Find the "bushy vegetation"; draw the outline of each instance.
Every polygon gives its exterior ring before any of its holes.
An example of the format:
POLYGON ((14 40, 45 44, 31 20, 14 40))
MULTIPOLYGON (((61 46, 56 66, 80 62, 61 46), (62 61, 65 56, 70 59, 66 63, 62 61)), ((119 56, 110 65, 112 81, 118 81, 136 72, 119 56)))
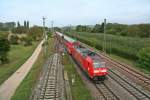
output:
POLYGON ((15 93, 12 97, 11 100, 29 100, 31 95, 32 95, 32 92, 34 92, 34 88, 38 80, 38 78, 40 74, 39 74, 41 71, 45 63, 45 62, 50 55, 52 55, 53 51, 53 43, 52 45, 53 40, 51 39, 49 39, 48 42, 48 46, 46 56, 44 50, 43 52, 43 49, 38 57, 37 61, 35 63, 30 71, 25 78, 21 83, 17 89, 15 93))
POLYGON ((106 25, 106 33, 111 34, 124 36, 135 37, 150 37, 150 24, 144 24, 130 25, 126 25, 114 23, 115 24, 109 23, 106 25))
POLYGON ((90 28, 84 25, 80 25, 76 26, 76 31, 81 32, 87 32, 91 30, 90 28))
POLYGON ((69 81, 71 89, 71 92, 73 100, 92 100, 92 98, 90 94, 90 91, 88 90, 83 82, 83 81, 76 70, 73 64, 70 60, 68 55, 66 53, 65 56, 63 58, 64 70, 67 71, 69 81), (72 83, 72 79, 73 77, 75 81, 73 85, 72 83))
POLYGON ((6 31, 0 31, 0 63, 4 63, 8 62, 7 56, 7 52, 9 51, 10 44, 12 45, 16 44, 14 45, 21 45, 23 44, 24 46, 28 46, 32 45, 32 42, 36 41, 40 41, 43 37, 43 28, 38 26, 34 26, 29 28, 29 21, 24 21, 24 26, 21 26, 19 22, 18 21, 18 25, 19 26, 15 27, 15 23, 0 23, 0 30, 2 30, 3 27, 8 29, 6 31), (8 31, 10 28, 11 30, 8 33, 8 31))
POLYGON ((8 31, 13 29, 14 27, 15 29, 16 23, 14 22, 8 22, 4 23, 0 22, 0 31, 8 31))
MULTIPOLYGON (((147 58, 149 54, 147 48, 146 51, 148 52, 146 52, 142 50, 141 52, 140 50, 143 48, 150 47, 150 38, 137 38, 127 37, 111 35, 106 34, 106 38, 105 49, 107 53, 111 53, 125 58, 128 59, 135 61, 138 61, 139 58, 143 60, 140 60, 141 63, 141 61, 145 63, 146 59, 150 59, 148 58, 147 58), (145 52, 144 55, 142 52, 141 54, 142 51, 145 52), (140 53, 138 52, 140 51, 140 53), (143 57, 145 58, 142 58, 143 57)), ((103 48, 104 40, 103 42, 104 38, 103 40, 103 34, 95 33, 75 32, 77 33, 68 33, 68 35, 78 39, 79 40, 100 50, 104 49, 103 48)), ((146 65, 144 64, 143 64, 144 66, 146 65)))
POLYGON ((149 56, 148 56, 149 54, 145 48, 150 47, 150 24, 138 24, 130 25, 114 23, 107 23, 105 28, 106 38, 106 42, 104 42, 104 23, 100 24, 93 25, 77 25, 75 29, 70 30, 66 30, 63 32, 68 32, 67 34, 72 37, 76 38, 82 42, 83 42, 100 50, 104 50, 108 53, 118 56, 119 56, 124 59, 131 60, 137 67, 137 63, 138 61, 138 66, 143 67, 143 69, 147 69, 150 71, 150 70, 148 67, 149 63, 148 62, 149 56), (75 33, 73 34, 68 34, 70 33, 75 33), (145 65, 145 68, 144 67, 145 65))
POLYGON ((42 39, 43 35, 44 32, 42 27, 36 26, 34 26, 30 28, 28 33, 27 33, 29 36, 30 38, 31 36, 34 41, 38 41, 42 39))
POLYGON ((35 43, 32 44, 34 45, 26 47, 22 45, 10 45, 11 47, 10 46, 10 51, 8 52, 7 57, 9 59, 9 63, 1 64, 0 65, 0 84, 1 84, 9 77, 23 64, 32 54, 36 47, 37 47, 38 43, 37 42, 35 43))
POLYGON ((42 36, 43 32, 42 27, 36 27, 34 26, 29 28, 29 22, 24 22, 25 25, 23 26, 21 26, 19 22, 17 27, 13 27, 13 29, 11 29, 8 33, 8 29, 7 31, 1 31, 0 29, 0 85, 3 82, 17 70, 28 58, 29 57, 30 57, 40 40, 42 40, 42 36), (16 29, 18 26, 19 30, 20 31, 11 31, 14 29, 16 29), (25 32, 27 33, 24 33, 25 32))
MULTIPOLYGON (((121 36, 136 37, 143 37, 141 38, 146 37, 150 37, 150 24, 141 24, 133 25, 129 25, 114 23, 110 23, 106 24, 106 33, 109 34, 117 35, 121 36)), ((86 25, 78 25, 76 26, 76 30, 74 31, 80 32, 84 32, 99 33, 103 33, 104 31, 104 23, 100 24, 102 25, 98 24, 94 25, 93 27, 86 25)))
POLYGON ((24 46, 28 46, 32 45, 32 38, 28 36, 29 37, 24 37, 20 38, 21 41, 24 46))
POLYGON ((11 35, 9 39, 10 43, 13 44, 18 44, 19 37, 15 34, 13 35, 11 35))
POLYGON ((7 35, 5 34, 0 33, 0 65, 2 63, 3 64, 7 62, 8 62, 8 57, 7 56, 10 49, 10 45, 8 39, 7 40, 7 35))
POLYGON ((138 59, 139 66, 144 68, 148 70, 150 70, 150 47, 145 48, 141 49, 138 53, 138 55, 139 61, 138 59))
POLYGON ((20 34, 27 33, 29 29, 29 21, 24 21, 24 25, 23 26, 19 24, 21 23, 17 22, 17 27, 14 27, 12 30, 13 33, 20 34))

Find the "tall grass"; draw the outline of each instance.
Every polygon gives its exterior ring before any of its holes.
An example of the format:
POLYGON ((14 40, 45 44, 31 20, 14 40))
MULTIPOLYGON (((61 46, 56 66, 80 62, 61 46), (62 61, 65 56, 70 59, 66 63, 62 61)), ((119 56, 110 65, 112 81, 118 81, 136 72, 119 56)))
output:
POLYGON ((30 96, 31 96, 34 89, 35 85, 37 82, 43 66, 48 57, 53 53, 53 46, 52 41, 53 43, 52 39, 49 39, 47 51, 46 56, 44 50, 42 50, 38 57, 38 58, 34 65, 33 65, 31 69, 25 78, 21 83, 17 89, 15 93, 11 99, 12 100, 29 100, 30 96))
POLYGON ((37 42, 33 44, 33 45, 25 47, 26 46, 20 45, 11 45, 10 52, 9 50, 8 55, 9 63, 5 64, 0 64, 0 84, 1 84, 9 77, 23 64, 32 54, 36 47, 38 43, 37 42))
MULTIPOLYGON (((106 38, 105 47, 107 53, 111 53, 122 57, 136 61, 138 58, 137 53, 138 55, 139 50, 146 47, 150 47, 150 38, 135 38, 119 36, 106 34, 106 38)), ((103 34, 99 33, 91 33, 80 32, 76 33, 67 33, 68 35, 78 39, 79 40, 100 50, 104 49, 103 48, 104 41, 103 34)))

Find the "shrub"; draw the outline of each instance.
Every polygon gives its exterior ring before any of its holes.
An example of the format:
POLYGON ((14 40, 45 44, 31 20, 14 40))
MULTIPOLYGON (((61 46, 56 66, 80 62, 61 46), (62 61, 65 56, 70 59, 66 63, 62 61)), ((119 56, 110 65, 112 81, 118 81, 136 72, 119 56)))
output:
POLYGON ((10 49, 10 45, 9 42, 6 37, 0 36, 0 62, 3 63, 7 63, 8 61, 7 54, 10 49))
POLYGON ((24 46, 28 46, 32 45, 32 38, 28 37, 22 37, 21 40, 24 46))
POLYGON ((19 37, 16 35, 11 35, 9 39, 10 43, 13 44, 18 44, 19 37))
POLYGON ((139 58, 138 62, 140 67, 144 67, 149 70, 150 70, 150 47, 145 48, 141 49, 138 53, 138 58, 139 58))
MULTIPOLYGON (((105 48, 107 52, 108 53, 112 53, 119 56, 132 60, 137 61, 138 59, 137 55, 138 51, 142 48, 149 47, 150 45, 150 39, 148 38, 145 39, 141 38, 135 38, 119 36, 114 35, 106 34, 106 39, 105 48)), ((68 34, 70 33, 66 34, 72 37, 76 38, 80 41, 89 45, 93 46, 98 49, 101 50, 103 49, 104 38, 103 34, 97 33, 89 33, 79 32, 75 34, 68 34)))

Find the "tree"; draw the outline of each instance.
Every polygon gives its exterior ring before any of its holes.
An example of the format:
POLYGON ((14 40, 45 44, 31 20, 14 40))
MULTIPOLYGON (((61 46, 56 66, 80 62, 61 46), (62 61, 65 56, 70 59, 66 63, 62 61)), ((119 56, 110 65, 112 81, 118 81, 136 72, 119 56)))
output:
POLYGON ((25 27, 23 26, 19 26, 21 27, 17 27, 12 30, 13 33, 22 34, 22 33, 26 33, 27 32, 25 27))
POLYGON ((21 26, 18 20, 17 25, 17 27, 20 27, 21 26))
POLYGON ((138 54, 139 61, 138 61, 140 66, 142 67, 146 67, 145 68, 150 70, 150 47, 146 47, 148 48, 144 48, 139 51, 138 54))
POLYGON ((143 24, 131 25, 127 25, 115 23, 108 23, 106 29, 107 32, 106 33, 110 34, 119 35, 133 37, 150 37, 150 24, 143 24))
POLYGON ((8 31, 13 29, 14 27, 15 29, 16 23, 14 22, 7 22, 5 23, 0 23, 0 31, 8 31))
POLYGON ((102 23, 100 27, 100 32, 103 33, 104 33, 104 23, 102 23))
POLYGON ((1 35, 0 38, 0 62, 3 64, 7 62, 8 62, 8 57, 7 59, 8 52, 10 49, 10 45, 8 39, 7 41, 7 36, 1 35))
POLYGON ((18 44, 19 37, 15 34, 14 34, 12 35, 11 35, 9 40, 11 44, 18 44))
POLYGON ((76 31, 81 32, 87 32, 88 31, 88 27, 84 25, 77 25, 76 27, 76 31))
POLYGON ((93 29, 92 32, 94 33, 98 33, 102 32, 101 29, 101 25, 100 24, 96 24, 93 29))
POLYGON ((27 28, 27 23, 28 22, 24 21, 24 27, 27 28))
POLYGON ((19 39, 21 40, 23 45, 25 46, 29 46, 32 45, 32 38, 28 36, 27 37, 23 37, 19 39))
POLYGON ((27 21, 27 27, 29 30, 29 21, 27 21))
POLYGON ((56 31, 60 31, 59 32, 61 31, 61 28, 57 27, 54 27, 55 32, 56 31))
POLYGON ((34 26, 30 28, 29 31, 28 35, 31 37, 32 37, 32 39, 37 41, 42 39, 43 33, 44 33, 43 28, 44 27, 34 26))
POLYGON ((150 37, 150 24, 140 24, 141 25, 138 25, 139 30, 140 28, 140 33, 142 34, 139 34, 141 38, 142 37, 150 37))

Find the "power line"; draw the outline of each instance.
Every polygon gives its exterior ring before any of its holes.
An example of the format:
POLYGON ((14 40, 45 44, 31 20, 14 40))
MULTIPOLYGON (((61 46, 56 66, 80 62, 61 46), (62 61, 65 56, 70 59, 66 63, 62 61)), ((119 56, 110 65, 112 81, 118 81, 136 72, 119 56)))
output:
POLYGON ((53 27, 54 21, 51 21, 51 30, 52 34, 54 31, 53 27))
POLYGON ((43 36, 44 34, 44 39, 46 39, 46 35, 45 28, 45 23, 46 17, 43 16, 42 18, 43 20, 43 29, 44 33, 43 36))
POLYGON ((46 17, 43 16, 42 18, 43 20, 43 32, 44 30, 43 36, 45 44, 44 42, 45 51, 45 55, 46 54, 46 50, 47 46, 46 48, 47 37, 45 27, 45 23, 46 17))
POLYGON ((103 40, 104 38, 103 43, 103 52, 106 53, 106 19, 104 19, 104 33, 103 37, 104 35, 103 40))

